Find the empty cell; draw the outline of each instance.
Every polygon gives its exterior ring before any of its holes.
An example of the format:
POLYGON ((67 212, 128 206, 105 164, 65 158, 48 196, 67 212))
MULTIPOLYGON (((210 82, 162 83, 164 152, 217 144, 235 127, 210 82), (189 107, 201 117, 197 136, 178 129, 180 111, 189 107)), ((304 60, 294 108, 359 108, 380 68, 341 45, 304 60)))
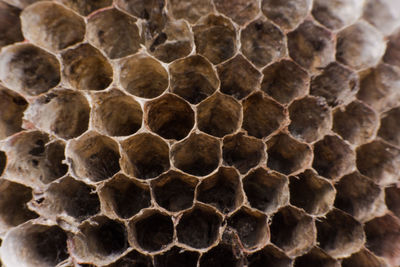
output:
POLYGON ((366 0, 363 12, 363 18, 367 21, 374 26, 385 35, 391 34, 394 31, 400 26, 400 13, 397 11, 400 10, 400 5, 398 1, 394 0, 366 0))
POLYGON ((257 0, 235 0, 231 1, 227 0, 214 0, 215 8, 221 13, 232 19, 232 20, 240 25, 246 24, 246 23, 254 18, 259 12, 259 4, 257 0))
POLYGON ((269 244, 261 250, 249 255, 247 258, 249 267, 291 267, 292 265, 292 260, 283 252, 281 250, 270 244, 269 244))
POLYGON ((210 14, 201 18, 193 27, 194 39, 197 53, 204 56, 214 64, 218 64, 232 57, 235 53, 237 48, 236 45, 236 29, 229 19, 219 15, 210 14))
POLYGON ((334 185, 337 191, 335 202, 335 207, 336 207, 350 214, 359 221, 365 221, 374 217, 383 203, 383 195, 378 185, 368 178, 357 172, 354 172, 341 178, 339 182, 334 185))
POLYGON ((89 122, 90 108, 88 101, 80 92, 68 89, 57 89, 40 96, 33 101, 25 113, 25 119, 33 123, 38 128, 51 134, 54 134, 60 138, 69 139, 77 137, 87 131, 89 122))
POLYGON ((56 51, 64 49, 67 47, 83 41, 85 34, 85 23, 83 19, 69 9, 54 2, 46 1, 40 1, 29 6, 23 10, 20 17, 21 21, 22 31, 25 38, 32 42, 32 43, 52 51, 56 51))
POLYGON ((168 86, 168 73, 160 63, 156 60, 143 54, 139 54, 126 58, 121 61, 120 67, 119 80, 123 88, 129 93, 136 96, 146 98, 154 98, 162 94, 168 86))
POLYGON ((214 206, 221 212, 226 214, 231 212, 240 207, 243 201, 242 188, 240 179, 239 175, 235 169, 231 168, 221 167, 216 173, 202 180, 197 189, 197 199, 202 202, 214 206))
POLYGON ((20 17, 21 10, 6 3, 8 1, 0 2, 0 48, 7 45, 24 40, 24 37, 22 36, 21 27, 20 17))
POLYGON ((4 87, 0 85, 0 139, 5 139, 5 138, 14 134, 22 130, 23 114, 28 105, 27 101, 21 96, 15 92, 4 87))
POLYGON ((34 222, 30 221, 15 228, 8 232, 2 243, 0 250, 2 257, 2 262, 7 266, 35 266, 50 267, 55 266, 68 258, 67 245, 67 233, 63 231, 59 226, 51 225, 35 224, 34 222))
POLYGON ((377 217, 366 223, 364 227, 367 241, 365 246, 376 255, 385 258, 390 265, 395 266, 400 264, 400 219, 389 214, 388 214, 381 217, 377 217))
POLYGON ((130 239, 131 245, 135 245, 146 251, 151 252, 158 251, 163 249, 167 246, 173 241, 174 229, 173 223, 171 217, 158 211, 148 210, 139 217, 134 219, 129 223, 130 232, 130 239))
POLYGON ((337 209, 332 209, 327 215, 316 222, 317 232, 317 240, 321 248, 331 256, 335 258, 340 258, 347 257, 361 249, 365 242, 365 236, 362 225, 350 215, 337 209))
POLYGON ((261 85, 261 90, 268 94, 277 101, 283 104, 287 104, 293 100, 297 98, 306 94, 308 89, 309 81, 309 77, 306 71, 294 62, 290 60, 281 60, 270 65, 263 69, 263 79, 261 85))
POLYGON ((122 161, 122 167, 126 173, 140 179, 147 179, 154 178, 170 168, 169 153, 169 147, 162 139, 152 134, 146 133, 140 133, 125 140, 121 143, 123 151, 124 151, 122 161))
POLYGON ((342 267, 352 267, 356 266, 373 267, 387 267, 388 265, 380 258, 379 258, 372 253, 366 249, 364 248, 358 252, 353 254, 349 257, 342 260, 342 267))
POLYGON ((168 7, 172 15, 177 19, 184 19, 193 24, 201 17, 210 13, 213 9, 213 5, 211 0, 168 0, 168 7))
POLYGON ((87 33, 86 35, 89 42, 101 50, 111 59, 121 58, 135 53, 139 50, 141 39, 139 34, 139 30, 136 24, 136 19, 114 8, 108 9, 97 12, 90 16, 87 23, 87 33))
POLYGON ((205 206, 197 205, 191 209, 185 212, 180 219, 176 228, 178 241, 196 249, 200 249, 207 248, 214 244, 217 240, 219 236, 220 227, 222 222, 222 218, 215 209, 205 206))
POLYGON ((7 156, 5 152, 0 150, 0 178, 3 173, 5 169, 7 162, 7 156))
POLYGON ((247 97, 243 102, 243 119, 242 128, 247 131, 248 134, 257 138, 263 138, 268 136, 276 131, 286 123, 287 119, 287 113, 283 106, 266 96, 261 92, 257 92, 247 97))
POLYGON ((319 0, 315 0, 313 4, 312 14, 316 20, 322 24, 330 29, 335 30, 340 29, 347 26, 352 24, 362 15, 364 0, 361 1, 357 0, 337 0, 329 1, 319 0))
POLYGON ((151 204, 150 189, 148 185, 139 182, 122 174, 118 174, 105 183, 99 190, 99 195, 100 195, 104 212, 117 217, 125 219, 129 218, 138 213, 143 209, 149 207, 151 204))
POLYGON ((60 64, 55 56, 29 43, 22 43, 4 48, 1 50, 0 57, 0 78, 6 86, 23 94, 31 96, 35 96, 48 91, 59 84, 60 80, 60 64))
POLYGON ((287 35, 288 41, 288 48, 290 57, 294 59, 298 64, 314 73, 321 68, 325 67, 331 62, 335 60, 335 52, 334 39, 332 33, 309 20, 305 20, 298 28, 287 35))
POLYGON ((113 79, 113 69, 101 52, 89 44, 82 44, 77 47, 68 50, 62 53, 63 69, 63 74, 70 86, 79 90, 91 90, 96 91, 105 89, 109 86, 113 79))
POLYGON ((392 185, 394 186, 388 187, 385 190, 385 202, 388 209, 393 212, 396 216, 400 218, 400 186, 392 185))
POLYGON ((287 204, 289 198, 288 181, 287 177, 275 172, 269 172, 263 168, 259 168, 252 171, 243 179, 243 186, 247 199, 252 207, 269 214, 273 213, 281 207, 287 204))
POLYGON ((228 134, 234 133, 239 127, 239 123, 241 119, 242 113, 241 106, 239 102, 232 97, 228 96, 222 94, 217 92, 214 95, 203 101, 197 106, 197 125, 198 129, 208 134, 218 137, 222 137, 228 134))
POLYGON ((318 267, 341 267, 340 263, 333 258, 331 257, 322 250, 316 247, 313 248, 313 249, 306 254, 296 258, 294 262, 294 267, 311 267, 309 266, 318 267))
POLYGON ((262 11, 268 18, 281 27, 286 30, 290 30, 295 28, 298 24, 302 22, 308 14, 312 5, 312 1, 308 0, 288 0, 284 2, 283 1, 269 0, 262 0, 261 5, 262 11))
POLYGON ((387 37, 388 40, 385 54, 384 55, 383 60, 385 63, 400 67, 400 32, 398 29, 395 33, 387 37))
POLYGON ((66 174, 68 170, 68 166, 62 162, 65 160, 64 151, 65 144, 60 141, 49 142, 49 136, 43 132, 37 131, 25 131, 8 139, 3 148, 4 152, 6 152, 8 161, 5 172, 3 175, 5 178, 25 184, 34 188, 42 187, 47 184, 61 177, 66 174))
POLYGON ((243 207, 234 213, 228 220, 228 227, 232 228, 236 232, 239 237, 242 244, 246 249, 255 249, 263 247, 269 239, 269 230, 267 222, 267 217, 263 213, 256 211, 252 211, 250 208, 243 207))
POLYGON ((378 136, 382 138, 386 141, 393 145, 398 146, 400 147, 400 120, 399 122, 400 114, 400 107, 398 107, 388 111, 381 116, 380 127, 378 132, 378 136))
POLYGON ((221 82, 220 90, 222 93, 230 95, 234 97, 239 100, 245 97, 258 88, 260 82, 261 74, 245 57, 240 54, 231 59, 217 66, 218 75, 221 82))
POLYGON ((252 168, 258 165, 262 160, 266 158, 265 149, 264 145, 262 141, 253 137, 248 137, 242 133, 238 133, 238 134, 230 136, 225 137, 223 141, 223 158, 224 164, 235 167, 241 174, 245 174, 252 168))
POLYGON ((332 126, 332 112, 330 108, 324 98, 320 97, 306 96, 306 97, 296 100, 289 106, 289 114, 291 122, 288 128, 292 136, 303 141, 310 143, 318 140, 324 137, 330 130, 332 126))
POLYGON ((398 176, 400 160, 400 150, 397 148, 381 141, 373 141, 357 148, 356 152, 357 154, 357 167, 360 173, 374 180, 378 184, 382 185, 386 185, 398 182, 398 176))
POLYGON ((241 50, 246 57, 255 65, 260 68, 276 60, 285 55, 286 51, 285 41, 285 37, 278 27, 277 27, 266 19, 264 18, 259 18, 246 26, 241 32, 241 50))
POLYGON ((361 20, 339 32, 337 36, 336 59, 340 62, 354 69, 359 70, 374 66, 379 62, 385 51, 386 46, 381 32, 363 20, 361 20))
POLYGON ((335 62, 325 67, 321 74, 313 78, 311 82, 310 94, 317 96, 324 97, 329 105, 333 107, 347 103, 354 97, 357 92, 359 88, 358 75, 352 71, 339 64, 335 62))
POLYGON ((12 182, 5 179, 1 179, 0 182, 0 233, 3 234, 10 229, 38 216, 35 212, 29 210, 27 204, 32 198, 32 189, 21 184, 12 182))
POLYGON ((217 168, 220 162, 221 152, 220 144, 218 140, 205 134, 201 134, 193 133, 189 137, 182 141, 178 143, 174 144, 171 150, 171 155, 174 166, 183 171, 189 174, 199 176, 204 176, 209 174, 217 168))
POLYGON ((335 110, 333 114, 333 127, 332 129, 346 140, 353 144, 358 145, 368 142, 375 133, 377 129, 378 123, 378 117, 376 113, 368 106, 362 102, 358 101, 354 101, 346 106, 340 109, 335 110))
POLYGON ((236 254, 233 247, 227 244, 219 244, 218 246, 214 247, 202 255, 199 262, 199 267, 207 267, 211 266, 218 267, 240 267, 244 264, 240 256, 236 254))
POLYGON ((109 267, 153 267, 152 260, 150 256, 148 255, 144 255, 137 251, 133 250, 132 251, 122 257, 113 263, 112 263, 106 266, 109 267))
POLYGON ((193 104, 197 104, 209 96, 212 95, 219 85, 219 80, 210 62, 200 55, 194 55, 183 59, 180 59, 172 63, 169 67, 171 91, 193 104))
POLYGON ((288 175, 294 173, 298 172, 307 167, 310 163, 312 159, 312 151, 309 145, 304 143, 301 143, 286 134, 281 133, 273 137, 267 141, 267 152, 268 156, 267 165, 269 168, 281 173, 288 175))
POLYGON ((159 254, 154 257, 154 266, 157 267, 197 267, 198 257, 199 259, 199 254, 198 252, 190 251, 183 251, 183 249, 178 247, 173 247, 173 248, 166 252, 162 254, 159 254))
POLYGON ((290 191, 290 202, 291 204, 303 209, 309 214, 319 216, 323 215, 329 211, 333 206, 335 199, 335 190, 333 186, 326 180, 319 176, 311 170, 306 170, 306 171, 298 175, 290 177, 289 189, 290 191))
POLYGON ((326 178, 334 180, 350 172, 354 168, 355 158, 355 154, 348 144, 338 137, 334 135, 326 135, 323 139, 314 144, 314 158, 312 166, 318 173, 320 175, 326 178))
POLYGON ((195 192, 195 189, 198 183, 198 181, 195 177, 189 176, 179 172, 175 171, 170 171, 167 173, 162 175, 157 179, 152 182, 153 195, 158 205, 170 211, 175 212, 190 208, 193 204, 195 192))
POLYGON ((120 159, 118 144, 111 138, 94 132, 88 132, 81 136, 80 138, 70 141, 67 151, 67 157, 75 174, 83 179, 87 178, 94 182, 98 182, 109 178, 119 171, 120 171, 119 159, 120 159))
POLYGON ((187 136, 194 126, 195 119, 193 110, 187 102, 173 94, 166 94, 146 104, 145 106, 146 114, 146 119, 148 127, 155 133, 166 139, 170 139, 181 140, 187 136))
POLYGON ((95 11, 112 5, 112 0, 82 0, 78 1, 74 0, 57 0, 60 2, 64 5, 72 9, 77 12, 83 16, 86 16, 95 11))
POLYGON ((300 256, 312 248, 315 244, 316 229, 312 217, 308 216, 304 211, 294 208, 290 206, 286 206, 275 213, 272 219, 272 224, 270 225, 271 237, 271 242, 283 250, 290 257, 300 256))
POLYGON ((92 96, 94 100, 94 111, 92 117, 93 124, 98 130, 104 134, 114 136, 126 136, 134 134, 141 128, 142 124, 143 111, 139 103, 131 97, 114 88, 113 90, 92 96))

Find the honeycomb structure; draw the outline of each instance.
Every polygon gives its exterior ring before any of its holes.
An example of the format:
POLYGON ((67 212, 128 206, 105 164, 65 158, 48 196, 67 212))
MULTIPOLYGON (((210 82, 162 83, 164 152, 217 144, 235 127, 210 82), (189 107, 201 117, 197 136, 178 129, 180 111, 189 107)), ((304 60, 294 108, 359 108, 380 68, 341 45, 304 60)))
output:
POLYGON ((0 0, 0 266, 11 267, 340 267, 398 267, 400 262, 400 2, 396 0, 40 0, 0 0))

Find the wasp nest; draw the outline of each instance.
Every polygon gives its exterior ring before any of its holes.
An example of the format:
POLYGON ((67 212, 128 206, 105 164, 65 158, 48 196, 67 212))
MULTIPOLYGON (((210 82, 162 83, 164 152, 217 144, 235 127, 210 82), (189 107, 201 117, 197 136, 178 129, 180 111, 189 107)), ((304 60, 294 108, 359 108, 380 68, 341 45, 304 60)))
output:
POLYGON ((400 7, 398 0, 55 0, 0 0, 0 266, 13 267, 267 267, 387 267, 400 265, 400 7))

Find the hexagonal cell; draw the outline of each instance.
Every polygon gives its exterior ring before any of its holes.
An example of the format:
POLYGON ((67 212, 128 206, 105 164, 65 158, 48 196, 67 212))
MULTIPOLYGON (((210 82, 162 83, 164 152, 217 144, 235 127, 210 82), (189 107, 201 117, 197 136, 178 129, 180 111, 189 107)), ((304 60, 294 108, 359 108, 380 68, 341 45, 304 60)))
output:
POLYGON ((248 60, 240 54, 231 59, 217 66, 218 74, 221 81, 220 91, 225 94, 231 95, 232 96, 239 100, 247 96, 253 91, 257 89, 261 76, 260 72, 250 64, 248 60))
POLYGON ((152 182, 153 195, 158 205, 170 211, 175 212, 190 208, 193 204, 195 192, 195 189, 199 181, 194 177, 189 176, 179 172, 174 171, 170 171, 162 176, 152 182))
POLYGON ((286 30, 290 30, 295 28, 298 24, 302 22, 308 14, 312 4, 312 1, 308 0, 286 0, 285 2, 281 1, 271 0, 262 0, 261 5, 262 11, 268 18, 281 27, 286 30))
POLYGON ((292 260, 283 252, 279 249, 272 245, 268 245, 261 250, 260 250, 252 254, 247 257, 249 267, 291 267, 292 265, 292 260))
POLYGON ((241 174, 245 174, 252 168, 256 166, 265 158, 264 145, 262 141, 258 139, 251 137, 245 136, 244 133, 238 133, 238 134, 230 136, 225 137, 223 143, 223 157, 224 163, 230 166, 234 166, 241 174))
POLYGON ((70 86, 79 90, 103 90, 109 86, 113 79, 113 70, 110 64, 104 56, 94 47, 88 44, 82 44, 75 48, 69 49, 62 54, 63 64, 63 74, 70 86))
POLYGON ((280 29, 263 17, 254 21, 249 24, 242 30, 241 35, 241 50, 246 57, 255 65, 260 68, 266 65, 271 62, 275 61, 279 58, 285 55, 286 50, 285 43, 285 39, 284 35, 280 30, 280 29))
POLYGON ((5 139, 5 138, 14 134, 22 130, 23 114, 28 105, 27 101, 21 96, 13 91, 8 89, 4 87, 0 83, 0 139, 5 139))
POLYGON ((0 150, 0 178, 3 173, 5 169, 7 162, 7 156, 5 152, 0 150))
POLYGON ((126 173, 140 179, 148 179, 153 178, 168 170, 170 168, 169 153, 169 147, 162 139, 154 135, 147 133, 141 133, 124 140, 121 144, 124 152, 122 160, 122 167, 126 173))
POLYGON ((309 143, 316 141, 320 139, 324 136, 330 131, 332 123, 332 113, 330 108, 327 104, 324 98, 311 96, 307 96, 301 99, 295 100, 289 107, 289 114, 291 122, 288 128, 291 134, 296 138, 309 143))
POLYGON ((134 219, 129 223, 130 233, 130 241, 131 245, 138 246, 144 250, 151 252, 158 251, 163 249, 167 246, 173 241, 174 229, 173 223, 171 217, 158 211, 149 210, 139 217, 134 219))
POLYGON ((374 219, 366 223, 364 227, 367 239, 366 247, 374 253, 375 255, 386 258, 389 264, 395 266, 400 264, 400 219, 389 214, 380 217, 374 218, 374 219))
POLYGON ((103 51, 109 58, 114 59, 124 57, 137 52, 140 47, 140 39, 139 30, 136 24, 136 19, 114 8, 97 12, 87 20, 87 38, 89 42, 103 51))
POLYGON ((232 57, 235 53, 237 48, 236 45, 236 31, 234 25, 227 19, 225 17, 212 14, 207 16, 200 19, 193 28, 194 38, 197 53, 202 55, 209 59, 213 64, 217 64, 222 62, 232 57))
POLYGON ((349 257, 342 260, 342 267, 352 267, 356 266, 375 267, 388 267, 388 265, 381 259, 377 257, 372 253, 365 249, 363 249, 358 252, 353 254, 349 257))
POLYGON ((358 171, 359 169, 360 173, 372 179, 377 183, 381 185, 386 185, 398 182, 398 175, 400 160, 400 150, 397 148, 381 141, 373 141, 373 142, 363 145, 357 148, 357 160, 356 160, 358 171))
POLYGON ((103 185, 99 190, 99 194, 101 198, 103 210, 110 215, 125 219, 129 218, 139 212, 143 209, 149 207, 151 203, 150 189, 148 185, 141 183, 122 174, 118 174, 103 185))
POLYGON ((168 73, 160 63, 156 60, 143 54, 138 54, 121 60, 119 79, 122 86, 127 92, 136 96, 146 98, 154 98, 162 94, 168 86, 168 73))
POLYGON ((141 254, 140 252, 133 250, 115 262, 109 265, 106 266, 109 267, 153 267, 152 260, 150 256, 141 254))
POLYGON ((203 57, 198 55, 194 55, 189 57, 175 61, 169 67, 171 78, 170 84, 172 92, 180 96, 193 104, 197 104, 209 96, 212 95, 219 85, 219 80, 210 62, 203 57))
POLYGON ((46 92, 57 85, 60 81, 60 64, 55 56, 29 43, 24 43, 6 47, 1 50, 0 59, 0 78, 6 86, 17 91, 30 96, 34 96, 46 92))
POLYGON ((236 267, 245 266, 242 264, 244 264, 242 260, 239 255, 236 255, 236 253, 230 245, 226 244, 219 244, 218 246, 214 247, 202 255, 199 262, 199 267, 209 267, 207 266, 223 267, 228 266, 232 267, 236 267))
POLYGON ((60 141, 49 142, 49 137, 47 134, 37 131, 32 131, 28 132, 22 132, 8 139, 3 148, 7 155, 8 160, 4 176, 5 178, 25 184, 34 188, 43 186, 61 177, 66 174, 68 170, 68 166, 62 163, 65 159, 64 152, 64 143, 60 141))
POLYGON ((35 99, 35 100, 29 107, 25 113, 25 119, 33 123, 36 127, 45 131, 56 135, 61 138, 68 139, 76 137, 82 134, 88 129, 90 110, 89 104, 86 98, 79 92, 67 89, 57 89, 50 92, 35 99))
POLYGON ((197 107, 197 125, 198 129, 204 132, 217 137, 222 137, 226 135, 234 132, 238 129, 240 120, 242 115, 241 109, 241 105, 232 97, 221 94, 217 92, 217 93, 200 103, 197 107))
POLYGON ((366 0, 364 8, 363 18, 375 27, 384 34, 387 35, 391 33, 395 30, 400 26, 400 14, 396 11, 400 9, 400 5, 397 1, 389 0, 366 0))
POLYGON ((246 98, 243 102, 243 121, 242 128, 246 130, 248 134, 256 137, 257 138, 262 138, 267 136, 278 130, 287 120, 285 108, 259 91, 246 98))
POLYGON ((98 216, 86 221, 79 226, 79 232, 75 234, 70 241, 69 248, 72 255, 79 262, 86 263, 90 263, 102 265, 110 263, 120 257, 123 252, 127 249, 129 245, 127 240, 128 234, 124 224, 121 222, 116 220, 112 220, 104 216, 98 216))
POLYGON ((329 1, 319 0, 315 0, 313 4, 312 14, 316 20, 328 28, 334 30, 340 29, 344 27, 352 24, 361 16, 363 9, 364 0, 361 1, 357 0, 339 0, 329 1))
POLYGON ((346 140, 354 144, 359 145, 367 142, 375 134, 378 123, 378 117, 376 113, 369 107, 362 102, 358 101, 354 101, 343 108, 335 110, 333 117, 333 130, 340 135, 346 140))
POLYGON ((400 94, 398 93, 400 89, 400 71, 398 68, 385 64, 380 64, 376 67, 361 73, 360 89, 356 97, 361 100, 373 108, 376 112, 382 112, 394 107, 398 106, 398 102, 400 99, 400 94))
POLYGON ((300 208, 302 208, 308 213, 312 215, 320 216, 325 214, 332 208, 335 198, 335 190, 333 186, 327 181, 310 170, 306 170, 306 171, 298 175, 290 177, 289 187, 290 191, 290 203, 300 208))
POLYGON ((340 263, 333 258, 331 257, 322 250, 316 247, 313 248, 313 249, 306 254, 296 258, 294 262, 294 267, 307 267, 311 266, 316 267, 341 267, 340 263))
POLYGON ((145 106, 146 114, 147 115, 146 119, 148 127, 155 133, 166 139, 170 139, 181 140, 187 136, 194 126, 194 111, 187 102, 172 94, 166 94, 150 102, 147 102, 145 106))
POLYGON ((241 205, 243 201, 242 189, 240 179, 238 174, 236 170, 232 168, 221 167, 216 173, 205 179, 201 181, 201 182, 197 188, 197 199, 202 202, 213 206, 217 208, 220 212, 225 213, 230 213, 241 205))
POLYGON ((215 170, 218 166, 220 161, 221 153, 220 145, 218 140, 212 137, 202 134, 193 133, 186 139, 181 142, 174 145, 171 150, 172 161, 175 166, 179 169, 187 173, 198 176, 204 176, 210 173, 215 170))
POLYGON ((376 65, 384 54, 386 46, 381 32, 363 20, 361 20, 339 32, 337 36, 336 59, 340 62, 357 70, 364 69, 376 65))
POLYGON ((386 38, 388 39, 388 40, 385 54, 383 58, 384 62, 388 64, 394 65, 400 67, 400 32, 399 30, 392 35, 386 38))
POLYGON ((309 20, 304 21, 298 28, 287 35, 288 39, 288 43, 289 55, 301 66, 314 72, 326 66, 331 62, 335 60, 335 51, 333 35, 327 30, 315 24, 309 20))
POLYGON ((306 94, 308 87, 309 77, 306 71, 302 69, 299 65, 290 60, 281 60, 266 67, 263 71, 263 78, 261 86, 261 90, 263 91, 279 102, 283 104, 287 104, 296 98, 305 94, 306 94))
POLYGON ((316 222, 317 232, 317 240, 321 248, 331 256, 337 258, 347 257, 358 251, 363 247, 365 240, 365 236, 362 225, 350 215, 337 209, 333 209, 323 218, 316 222))
POLYGON ((400 125, 399 121, 400 115, 400 107, 389 110, 381 116, 380 129, 379 127, 378 135, 386 141, 393 145, 398 146, 400 147, 400 125))
POLYGON ((106 179, 112 176, 120 170, 119 160, 120 158, 118 145, 112 138, 93 132, 89 132, 78 138, 69 142, 67 153, 68 160, 71 162, 71 166, 75 174, 83 179, 83 178, 87 178, 94 182, 98 182, 106 179))
POLYGON ((36 213, 28 209, 27 203, 32 199, 32 189, 16 183, 3 179, 0 182, 0 234, 3 234, 13 227, 17 226, 31 219, 37 218, 38 216, 36 213))
POLYGON ((288 181, 287 177, 275 172, 269 172, 262 168, 258 168, 247 175, 243 180, 243 186, 247 199, 252 207, 258 209, 263 212, 269 213, 270 214, 276 211, 279 207, 287 204, 289 198, 288 181))
POLYGON ((21 24, 19 16, 21 11, 17 8, 7 4, 5 2, 1 2, 0 5, 0 44, 0 48, 7 45, 24 40, 21 30, 21 24))
POLYGON ((311 148, 307 144, 299 142, 286 134, 278 134, 267 141, 267 152, 268 156, 267 165, 269 168, 286 175, 300 171, 309 165, 312 159, 312 152, 311 148))
POLYGON ((85 0, 81 1, 71 0, 57 0, 59 1, 64 5, 72 9, 80 14, 84 16, 86 16, 95 11, 112 5, 112 0, 85 0))
POLYGON ((190 210, 185 212, 180 219, 176 228, 178 241, 191 247, 198 249, 206 248, 210 246, 216 242, 219 236, 219 229, 223 220, 216 210, 206 206, 197 205, 190 210))
POLYGON ((301 255, 308 251, 314 246, 315 242, 316 230, 313 219, 301 210, 288 206, 281 209, 273 216, 271 226, 270 224, 271 238, 271 242, 275 244, 279 247, 284 250, 286 254, 290 257, 301 255))
POLYGON ((68 258, 67 245, 67 235, 60 227, 53 225, 36 224, 31 221, 10 230, 4 239, 0 248, 3 263, 7 266, 39 266, 48 267, 55 266, 68 258))
POLYGON ((348 144, 338 137, 334 135, 327 135, 321 140, 314 144, 314 155, 313 168, 322 176, 326 178, 334 180, 350 172, 354 168, 355 158, 355 154, 348 144))
POLYGON ((212 1, 210 0, 168 0, 168 7, 172 14, 176 19, 185 19, 193 25, 199 18, 212 12, 213 8, 212 1))
POLYGON ((113 90, 93 96, 94 102, 94 112, 92 116, 92 120, 95 127, 101 132, 107 135, 116 136, 126 136, 134 134, 141 128, 142 124, 143 111, 139 103, 131 97, 114 88, 113 90))
POLYGON ((168 267, 172 266, 177 267, 197 267, 198 257, 199 259, 199 254, 198 252, 188 251, 183 251, 182 248, 177 247, 173 247, 173 248, 163 254, 159 254, 154 257, 154 266, 157 267, 168 267))
POLYGON ((395 185, 388 187, 385 190, 385 200, 387 208, 391 211, 398 217, 400 218, 400 187, 395 185))
POLYGON ((335 186, 337 191, 335 202, 336 207, 350 214, 360 221, 365 221, 374 217, 376 212, 379 211, 379 206, 383 204, 383 196, 381 193, 381 189, 371 180, 357 172, 355 172, 342 177, 340 180, 335 186))
POLYGON ((243 25, 254 18, 258 14, 259 10, 259 4, 257 0, 235 0, 231 1, 225 0, 214 0, 215 8, 221 13, 232 19, 232 20, 240 25, 243 25))
POLYGON ((269 239, 269 230, 267 222, 267 217, 263 213, 256 211, 252 211, 250 208, 243 207, 233 214, 228 220, 228 226, 234 230, 238 235, 243 246, 247 249, 255 249, 263 247, 269 239))

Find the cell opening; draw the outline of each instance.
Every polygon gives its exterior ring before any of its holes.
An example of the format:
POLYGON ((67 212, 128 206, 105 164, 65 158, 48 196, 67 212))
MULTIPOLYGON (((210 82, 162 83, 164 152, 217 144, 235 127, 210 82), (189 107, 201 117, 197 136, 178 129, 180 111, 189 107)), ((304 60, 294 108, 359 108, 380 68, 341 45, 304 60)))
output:
POLYGON ((270 244, 265 247, 261 250, 249 255, 247 258, 249 267, 291 267, 292 265, 292 260, 283 252, 281 250, 270 244))
POLYGON ((199 254, 198 252, 188 251, 183 251, 182 248, 177 247, 173 247, 173 248, 169 250, 163 254, 156 255, 154 258, 154 266, 157 267, 168 267, 172 266, 177 267, 197 267, 197 263, 199 258, 199 254))

